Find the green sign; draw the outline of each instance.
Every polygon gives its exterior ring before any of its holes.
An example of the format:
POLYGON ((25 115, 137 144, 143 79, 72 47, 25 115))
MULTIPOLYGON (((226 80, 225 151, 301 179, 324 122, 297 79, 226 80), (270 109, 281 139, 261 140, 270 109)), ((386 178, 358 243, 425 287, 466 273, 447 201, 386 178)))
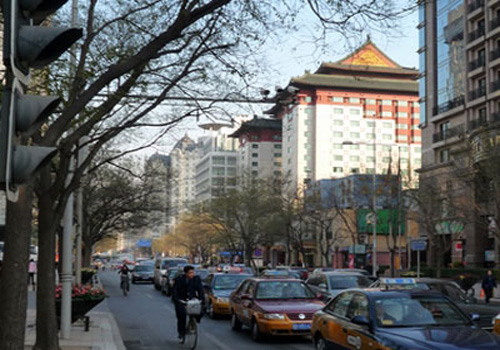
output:
MULTIPOLYGON (((392 230, 393 234, 399 234, 397 223, 398 225, 398 211, 395 209, 382 209, 377 211, 377 234, 385 235, 389 235, 391 223, 392 223, 392 230)), ((357 223, 358 233, 373 233, 373 228, 372 224, 373 220, 373 212, 369 209, 358 209, 356 213, 357 217, 357 223)), ((401 235, 405 235, 405 226, 404 213, 401 213, 401 235)))

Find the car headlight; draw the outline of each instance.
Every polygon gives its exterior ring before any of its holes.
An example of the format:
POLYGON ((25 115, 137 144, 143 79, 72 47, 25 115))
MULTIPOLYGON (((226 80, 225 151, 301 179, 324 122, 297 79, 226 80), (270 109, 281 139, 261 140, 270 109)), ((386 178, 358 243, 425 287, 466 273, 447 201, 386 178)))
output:
POLYGON ((270 320, 284 320, 285 318, 286 317, 282 314, 273 313, 269 314, 264 314, 263 318, 270 320))
POLYGON ((217 302, 220 303, 229 303, 229 298, 217 298, 217 302))

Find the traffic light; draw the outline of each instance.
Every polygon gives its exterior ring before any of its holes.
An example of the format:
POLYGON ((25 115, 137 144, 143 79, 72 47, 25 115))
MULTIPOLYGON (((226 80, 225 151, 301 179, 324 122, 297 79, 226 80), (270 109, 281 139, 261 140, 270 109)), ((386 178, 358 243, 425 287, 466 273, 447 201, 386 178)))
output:
POLYGON ((68 49, 77 40, 82 36, 82 30, 75 28, 64 28, 38 25, 65 4, 68 0, 3 0, 4 34, 3 60, 6 68, 6 85, 3 92, 0 126, 0 181, 5 187, 8 199, 12 201, 17 200, 17 186, 27 181, 35 172, 49 161, 56 154, 56 148, 50 147, 41 147, 34 145, 24 146, 20 145, 20 135, 27 134, 39 127, 54 110, 60 101, 58 97, 29 95, 25 94, 25 90, 30 81, 30 68, 42 68, 55 60, 68 49))

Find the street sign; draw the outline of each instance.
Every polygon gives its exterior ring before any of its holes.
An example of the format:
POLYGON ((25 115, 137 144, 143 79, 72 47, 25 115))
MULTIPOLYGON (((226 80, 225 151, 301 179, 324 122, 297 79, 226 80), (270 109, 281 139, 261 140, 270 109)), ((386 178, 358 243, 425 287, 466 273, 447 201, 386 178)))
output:
POLYGON ((137 242, 137 246, 138 248, 147 247, 151 247, 151 240, 149 239, 139 239, 137 242))
POLYGON ((411 250, 414 251, 425 251, 427 247, 427 241, 423 240, 417 240, 419 239, 411 241, 411 250))
POLYGON ((462 252, 463 250, 463 242, 455 242, 455 251, 458 252, 462 252))
POLYGON ((359 245, 353 245, 349 246, 349 254, 355 254, 353 253, 360 254, 365 254, 366 252, 366 245, 362 244, 357 244, 359 245))

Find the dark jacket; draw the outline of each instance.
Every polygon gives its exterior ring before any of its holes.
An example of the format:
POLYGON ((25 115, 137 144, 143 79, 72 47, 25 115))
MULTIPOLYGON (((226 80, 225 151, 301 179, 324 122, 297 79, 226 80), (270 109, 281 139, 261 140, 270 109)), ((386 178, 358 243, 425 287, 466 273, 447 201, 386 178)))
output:
POLYGON ((174 279, 174 283, 172 293, 172 297, 174 302, 178 302, 180 300, 187 300, 192 298, 196 298, 204 302, 205 298, 201 278, 198 276, 194 276, 190 282, 184 275, 180 275, 174 279))
POLYGON ((485 290, 490 290, 494 289, 497 285, 494 276, 485 276, 482 283, 482 288, 485 290))

